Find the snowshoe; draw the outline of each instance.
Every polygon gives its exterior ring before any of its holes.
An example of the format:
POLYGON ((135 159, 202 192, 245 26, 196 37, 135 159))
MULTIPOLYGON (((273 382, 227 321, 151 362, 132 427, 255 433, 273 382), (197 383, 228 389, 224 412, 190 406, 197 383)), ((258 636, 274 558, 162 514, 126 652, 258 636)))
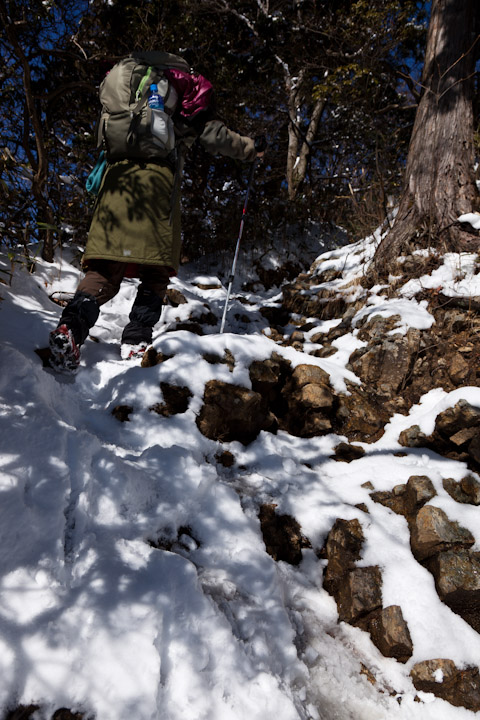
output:
POLYGON ((145 341, 138 344, 134 344, 122 343, 121 348, 121 358, 128 361, 142 359, 147 349, 148 345, 145 341))
POLYGON ((50 333, 49 340, 49 346, 51 353, 50 362, 50 366, 58 372, 75 373, 78 369, 80 362, 80 352, 71 331, 66 325, 62 324, 50 333))

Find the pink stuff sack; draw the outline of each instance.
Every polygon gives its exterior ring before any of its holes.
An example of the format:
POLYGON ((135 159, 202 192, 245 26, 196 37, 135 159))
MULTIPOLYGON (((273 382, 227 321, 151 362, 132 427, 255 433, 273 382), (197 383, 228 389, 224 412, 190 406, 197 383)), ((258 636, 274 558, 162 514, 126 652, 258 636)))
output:
POLYGON ((213 90, 213 86, 206 78, 199 74, 191 74, 178 69, 171 68, 164 70, 164 74, 174 87, 181 99, 181 104, 180 115, 187 119, 192 118, 199 112, 208 108, 213 90))

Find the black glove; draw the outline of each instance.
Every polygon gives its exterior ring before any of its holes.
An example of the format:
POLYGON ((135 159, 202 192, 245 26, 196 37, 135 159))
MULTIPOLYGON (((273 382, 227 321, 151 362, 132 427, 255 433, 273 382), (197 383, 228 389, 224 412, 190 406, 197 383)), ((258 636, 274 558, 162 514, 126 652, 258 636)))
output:
POLYGON ((254 144, 255 149, 258 153, 265 152, 267 148, 268 144, 267 141, 266 136, 262 134, 255 137, 254 144))

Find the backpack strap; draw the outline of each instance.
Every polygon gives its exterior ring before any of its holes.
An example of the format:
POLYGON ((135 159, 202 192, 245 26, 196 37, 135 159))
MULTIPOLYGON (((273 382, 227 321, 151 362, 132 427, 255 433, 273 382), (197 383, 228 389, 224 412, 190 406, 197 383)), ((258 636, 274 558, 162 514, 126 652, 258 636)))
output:
POLYGON ((130 112, 131 118, 129 129, 127 135, 127 144, 131 145, 135 144, 137 135, 137 127, 140 117, 141 111, 148 99, 149 85, 147 81, 151 74, 153 68, 149 67, 137 90, 136 97, 137 101, 134 107, 130 112))
POLYGON ((144 91, 146 84, 150 85, 149 81, 151 77, 153 66, 150 65, 147 69, 146 73, 142 78, 137 89, 135 99, 139 101, 144 91))

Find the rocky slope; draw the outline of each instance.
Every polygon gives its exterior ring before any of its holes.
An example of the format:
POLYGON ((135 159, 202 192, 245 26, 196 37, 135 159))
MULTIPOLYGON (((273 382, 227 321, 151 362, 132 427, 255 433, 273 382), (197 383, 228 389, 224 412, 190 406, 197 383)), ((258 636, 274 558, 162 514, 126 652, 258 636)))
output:
MULTIPOLYGON (((22 307, 31 292, 15 289, 4 336, 17 361, 2 381, 2 407, 11 406, 20 418, 4 427, 5 442, 20 442, 37 432, 34 467, 24 494, 12 490, 21 536, 21 564, 43 543, 50 548, 40 581, 50 590, 45 613, 69 632, 55 634, 55 650, 67 643, 65 672, 77 694, 65 692, 66 709, 52 699, 65 696, 35 670, 17 688, 4 720, 89 720, 103 706, 102 720, 129 718, 127 707, 82 695, 90 680, 88 665, 101 649, 95 642, 95 629, 118 638, 137 621, 130 608, 145 608, 145 654, 160 649, 147 657, 152 679, 140 717, 198 718, 178 688, 194 686, 207 718, 226 708, 235 719, 248 707, 260 719, 275 697, 278 718, 346 720, 353 718, 464 718, 480 710, 480 677, 476 651, 480 622, 480 260, 475 253, 445 256, 415 252, 386 283, 373 284, 367 273, 376 238, 321 255, 308 271, 261 296, 245 289, 232 303, 226 335, 217 335, 225 294, 217 277, 193 276, 173 282, 161 328, 140 367, 126 368, 117 357, 119 329, 134 288, 126 288, 122 307, 110 306, 84 349, 83 366, 72 388, 45 374, 18 326, 36 327, 22 307), (132 577, 128 604, 89 606, 102 581, 114 596, 123 577, 132 577), (246 683, 262 674, 270 680, 265 686, 251 685, 257 704, 252 710, 246 683), (38 408, 45 435, 22 408, 38 408), (442 635, 443 625, 459 633, 458 647, 442 635), (210 637, 217 626, 222 632, 220 656, 210 637), (52 436, 64 455, 52 463, 52 436), (159 571, 174 567, 166 589, 159 571), (445 701, 426 715, 432 697, 445 701), (45 525, 45 502, 56 521, 45 525), (73 589, 64 583, 64 572, 74 578, 73 589), (174 658, 178 641, 186 651, 174 658), (42 688, 42 698, 29 690, 42 688)), ((49 282, 40 278, 33 302, 45 329, 53 324, 58 309, 41 305, 49 282)), ((35 622, 30 621, 41 667, 53 644, 50 635, 42 646, 35 622)), ((121 677, 129 658, 117 665, 112 653, 107 659, 114 677, 121 677)), ((18 535, 16 529, 7 535, 8 571, 18 535)), ((22 641, 34 656, 26 628, 22 641)), ((12 482, 24 471, 12 468, 12 482)))
MULTIPOLYGON (((449 391, 465 387, 465 397, 436 417, 434 431, 427 435, 416 424, 401 433, 399 440, 407 455, 410 448, 427 448, 444 457, 465 462, 468 469, 461 481, 445 478, 442 486, 456 502, 480 506, 480 408, 469 403, 469 387, 480 387, 480 298, 460 291, 443 293, 443 286, 423 287, 446 261, 441 256, 419 253, 402 259, 401 273, 387 285, 370 287, 361 275, 365 256, 359 251, 360 274, 352 281, 351 268, 335 261, 335 252, 321 259, 293 282, 283 286, 281 300, 261 311, 270 324, 265 333, 283 347, 289 346, 318 358, 327 358, 337 353, 348 336, 360 342, 346 364, 361 382, 347 383, 348 394, 334 391, 327 372, 306 362, 293 368, 282 355, 273 353, 269 359, 250 364, 250 389, 215 380, 207 384, 197 424, 204 436, 223 442, 251 443, 262 430, 275 433, 279 430, 307 439, 335 432, 352 442, 340 442, 334 451, 337 462, 350 462, 365 454, 360 443, 372 443, 380 438, 394 413, 407 415, 412 406, 435 387, 449 391), (403 299, 416 300, 434 320, 429 328, 402 327, 402 315, 395 313, 395 298, 400 306, 403 299), (318 331, 319 321, 334 321, 331 328, 318 331), (392 310, 382 306, 381 297, 389 298, 392 310)), ((440 599, 480 633, 480 552, 472 549, 480 540, 429 502, 437 495, 429 476, 412 475, 406 483, 378 493, 370 482, 370 498, 407 519, 413 557, 431 573, 440 599)), ((412 655, 413 644, 400 606, 382 607, 382 572, 378 566, 357 566, 363 544, 362 521, 337 518, 323 547, 316 548, 318 556, 327 560, 323 586, 336 600, 339 620, 366 630, 382 654, 404 664, 412 655)), ((449 658, 432 658, 415 664, 410 672, 415 687, 476 712, 480 711, 480 676, 478 667, 457 668, 449 658)), ((302 547, 312 547, 295 518, 275 513, 275 505, 262 505, 259 515, 266 548, 273 558, 297 565, 302 559, 302 547)), ((480 275, 480 258, 474 255, 448 259, 467 264, 470 278, 480 275)), ((456 285, 468 274, 459 270, 456 285)), ((368 508, 358 505, 367 520, 368 508)), ((222 461, 234 463, 227 453, 222 461)))

